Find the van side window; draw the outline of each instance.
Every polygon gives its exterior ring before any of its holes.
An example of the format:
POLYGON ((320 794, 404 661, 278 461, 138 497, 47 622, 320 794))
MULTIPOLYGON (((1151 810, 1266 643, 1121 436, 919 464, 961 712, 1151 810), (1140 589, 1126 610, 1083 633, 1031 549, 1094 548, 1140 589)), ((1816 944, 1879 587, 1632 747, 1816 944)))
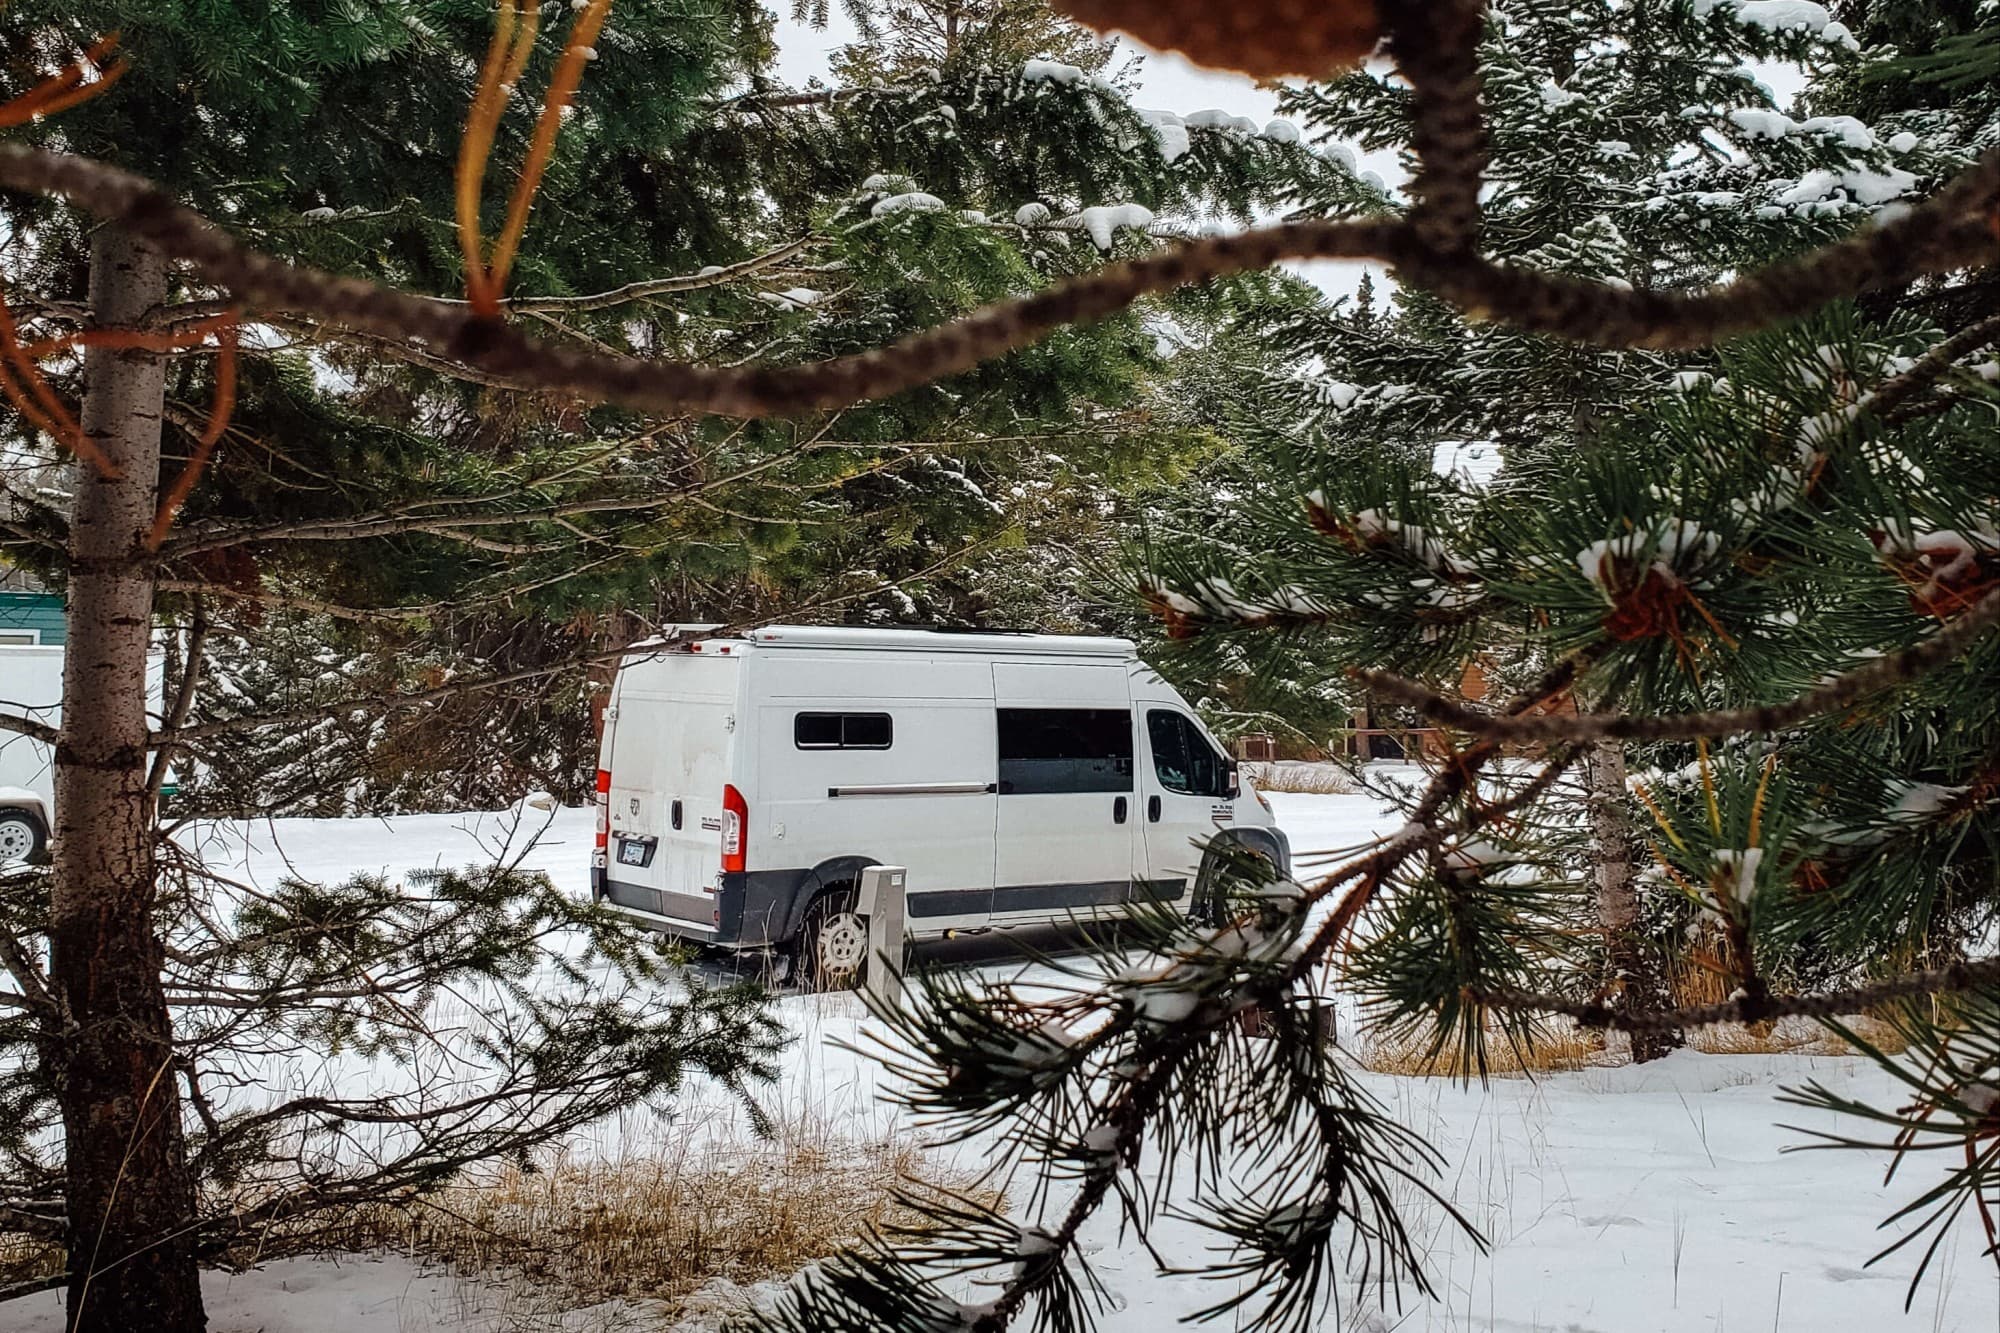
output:
POLYGON ((1133 736, 1131 711, 1122 709, 1049 709, 1001 708, 997 710, 1000 794, 1123 792, 1133 790, 1133 736))
POLYGON ((891 749, 893 734, 891 715, 884 713, 800 713, 795 715, 794 738, 798 749, 891 749))
POLYGON ((1166 791, 1177 794, 1216 797, 1227 796, 1227 771, 1225 762, 1193 722, 1177 712, 1157 709, 1147 713, 1148 732, 1158 781, 1166 791))

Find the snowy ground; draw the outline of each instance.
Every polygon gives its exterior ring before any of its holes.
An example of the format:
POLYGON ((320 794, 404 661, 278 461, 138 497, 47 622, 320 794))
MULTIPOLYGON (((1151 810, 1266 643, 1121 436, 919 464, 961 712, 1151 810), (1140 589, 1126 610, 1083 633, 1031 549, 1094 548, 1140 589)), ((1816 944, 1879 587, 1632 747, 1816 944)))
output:
MULTIPOLYGON (((1385 1311, 1349 1287, 1323 1327, 1366 1330, 1493 1330, 1505 1333, 1709 1333, 1827 1330, 1985 1331, 2000 1328, 2000 1283, 1971 1220, 1955 1233, 1907 1313, 1903 1308, 1912 1257, 1900 1254, 1870 1269, 1864 1261, 1894 1235, 1877 1226, 1949 1163, 1920 1160, 1885 1187, 1880 1159, 1860 1154, 1783 1151, 1806 1137, 1778 1123, 1830 1129, 1832 1119, 1775 1103, 1777 1088, 1811 1078, 1890 1103, 1891 1082, 1860 1060, 1820 1057, 1723 1057, 1684 1053, 1642 1070, 1604 1069, 1463 1088, 1442 1080, 1365 1075, 1366 1085, 1442 1150, 1450 1164, 1444 1190, 1490 1239, 1484 1254, 1435 1211, 1416 1210, 1431 1238, 1438 1301, 1411 1294, 1385 1311)), ((658 1323, 632 1307, 600 1308, 556 1320, 534 1295, 421 1271, 399 1257, 277 1263, 251 1273, 209 1278, 215 1333, 401 1333, 419 1328, 464 1333, 560 1328, 572 1333, 658 1323)), ((465 862, 502 851, 582 892, 593 828, 588 811, 526 812, 527 828, 506 817, 431 816, 383 821, 290 821, 204 830, 207 855, 261 881, 285 872, 321 876, 465 862)), ((772 1102, 865 1140, 899 1128, 877 1098, 876 1069, 833 1044, 864 1036, 864 1015, 852 996, 791 996, 778 1002, 799 1034, 772 1102)), ((1105 1215, 1085 1235, 1092 1259, 1115 1298, 1106 1333, 1154 1333, 1217 1298, 1215 1288, 1194 1278, 1158 1278, 1149 1259, 1105 1215)), ((1348 848, 1396 823, 1368 796, 1276 796, 1280 818, 1302 856, 1348 848)), ((605 1127, 572 1151, 641 1152, 670 1128, 652 1119, 605 1127)), ((52 1294, 0 1307, 0 1329, 59 1333, 60 1307, 52 1294)), ((1186 1223, 1164 1222, 1154 1239, 1169 1259, 1199 1259, 1208 1238, 1186 1223)), ((696 1121, 707 1135, 743 1133, 720 1105, 696 1121)))

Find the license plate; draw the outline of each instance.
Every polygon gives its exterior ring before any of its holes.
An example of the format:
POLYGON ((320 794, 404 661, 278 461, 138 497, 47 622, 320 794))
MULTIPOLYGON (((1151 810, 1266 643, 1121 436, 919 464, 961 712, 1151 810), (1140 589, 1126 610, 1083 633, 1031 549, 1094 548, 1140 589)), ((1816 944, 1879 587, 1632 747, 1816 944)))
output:
POLYGON ((619 862, 628 865, 643 866, 647 858, 647 847, 645 843, 633 841, 620 841, 619 862))

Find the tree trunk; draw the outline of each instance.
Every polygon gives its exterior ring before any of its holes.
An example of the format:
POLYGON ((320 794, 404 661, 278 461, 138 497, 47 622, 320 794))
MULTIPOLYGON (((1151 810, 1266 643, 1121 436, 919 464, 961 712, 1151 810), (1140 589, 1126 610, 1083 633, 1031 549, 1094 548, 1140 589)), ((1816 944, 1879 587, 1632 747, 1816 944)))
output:
MULTIPOLYGON (((73 1333, 199 1333, 206 1328, 195 1257, 194 1190, 188 1168, 162 975, 163 952, 154 928, 153 818, 147 791, 147 666, 154 578, 145 544, 157 501, 165 372, 158 355, 93 348, 86 353, 82 427, 123 476, 109 477, 79 465, 70 539, 63 734, 56 756, 57 800, 51 967, 64 1012, 58 1084, 65 1133, 70 1327, 73 1333)), ((104 226, 93 237, 89 286, 92 319, 99 326, 132 325, 166 298, 166 273, 161 255, 116 227, 104 226)))
MULTIPOLYGON (((1596 905, 1600 927, 1604 931, 1616 1002, 1624 1010, 1664 1008, 1665 988, 1658 959, 1644 938, 1636 873, 1638 840, 1630 824, 1626 802, 1627 772, 1621 743, 1609 740, 1598 742, 1590 752, 1587 768, 1597 886, 1596 905)), ((1658 1059, 1683 1043, 1680 1032, 1634 1032, 1629 1050, 1634 1064, 1658 1059)))

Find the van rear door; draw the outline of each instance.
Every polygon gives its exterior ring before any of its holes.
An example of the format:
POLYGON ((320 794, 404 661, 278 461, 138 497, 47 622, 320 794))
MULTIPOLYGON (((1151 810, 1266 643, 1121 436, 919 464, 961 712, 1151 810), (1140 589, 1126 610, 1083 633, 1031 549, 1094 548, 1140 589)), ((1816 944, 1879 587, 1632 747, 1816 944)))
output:
POLYGON ((613 901, 665 916, 685 926, 713 930, 721 867, 725 784, 728 780, 736 725, 738 662, 688 657, 621 675, 610 757, 607 894, 613 901))

